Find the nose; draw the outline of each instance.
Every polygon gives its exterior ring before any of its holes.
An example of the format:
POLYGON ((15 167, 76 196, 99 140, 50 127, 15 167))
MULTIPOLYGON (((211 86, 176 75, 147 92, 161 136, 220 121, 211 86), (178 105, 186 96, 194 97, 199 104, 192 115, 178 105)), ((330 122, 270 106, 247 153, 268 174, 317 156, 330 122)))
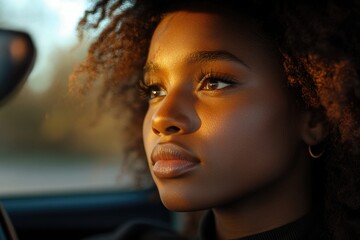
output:
POLYGON ((155 110, 152 119, 152 130, 156 135, 161 136, 171 135, 178 134, 187 134, 195 131, 200 125, 200 121, 195 108, 195 100, 193 95, 182 92, 178 91, 179 92, 170 92, 158 103, 154 106, 155 110))

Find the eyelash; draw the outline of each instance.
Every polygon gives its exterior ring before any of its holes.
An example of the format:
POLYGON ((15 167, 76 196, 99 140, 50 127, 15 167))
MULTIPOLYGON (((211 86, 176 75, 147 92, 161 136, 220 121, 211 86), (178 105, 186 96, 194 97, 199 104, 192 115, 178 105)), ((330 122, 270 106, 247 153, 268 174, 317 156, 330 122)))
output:
POLYGON ((164 89, 163 88, 160 84, 149 82, 151 83, 147 83, 146 84, 145 79, 141 79, 138 84, 138 89, 140 93, 140 95, 143 99, 148 100, 148 101, 152 99, 151 96, 153 89, 156 87, 160 89, 164 89))
POLYGON ((221 90, 223 88, 219 89, 212 90, 210 89, 206 90, 203 88, 205 83, 206 83, 210 82, 208 81, 214 79, 218 81, 216 82, 220 82, 230 85, 225 87, 230 87, 238 83, 233 77, 229 75, 216 72, 210 70, 210 72, 202 70, 201 69, 200 76, 196 79, 199 79, 200 88, 197 90, 213 91, 217 90, 221 90))
MULTIPOLYGON (((220 82, 230 85, 223 87, 230 87, 238 83, 233 77, 225 74, 214 72, 212 70, 208 71, 201 70, 200 74, 199 75, 196 79, 198 79, 197 83, 201 85, 200 86, 197 90, 211 91, 221 90, 222 88, 220 89, 206 89, 204 88, 204 84, 208 83, 209 80, 214 79, 218 81, 216 82, 220 82)), ((147 100, 150 100, 156 97, 151 98, 151 95, 154 90, 154 88, 158 88, 155 91, 159 90, 164 89, 164 87, 157 83, 152 83, 150 80, 150 83, 146 83, 144 78, 138 83, 138 88, 140 92, 140 96, 147 100)))

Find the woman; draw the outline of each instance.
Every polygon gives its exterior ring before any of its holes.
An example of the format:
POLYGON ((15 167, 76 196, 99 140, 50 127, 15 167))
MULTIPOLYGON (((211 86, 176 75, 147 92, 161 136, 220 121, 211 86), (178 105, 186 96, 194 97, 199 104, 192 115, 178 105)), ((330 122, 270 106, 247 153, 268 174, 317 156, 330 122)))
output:
POLYGON ((131 113, 133 129, 128 130, 134 140, 130 145, 129 152, 136 151, 143 157, 139 144, 142 137, 149 167, 162 201, 167 208, 174 211, 210 210, 203 219, 199 239, 357 239, 359 235, 359 150, 360 130, 359 113, 360 93, 359 70, 359 3, 350 1, 339 3, 335 1, 306 2, 282 1, 140 1, 133 1, 98 1, 91 11, 87 11, 79 25, 80 29, 97 28, 105 21, 105 26, 95 43, 90 48, 88 58, 74 75, 86 74, 90 82, 99 77, 105 78, 105 93, 110 94, 116 102, 128 107, 131 113), (148 101, 135 97, 137 84, 148 101), (139 127, 143 119, 142 136, 139 127))

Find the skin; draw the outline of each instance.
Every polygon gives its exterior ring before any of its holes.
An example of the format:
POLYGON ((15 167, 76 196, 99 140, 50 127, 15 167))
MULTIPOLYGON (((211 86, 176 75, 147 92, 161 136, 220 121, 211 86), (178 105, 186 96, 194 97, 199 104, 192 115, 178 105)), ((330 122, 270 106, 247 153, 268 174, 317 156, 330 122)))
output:
POLYGON ((150 169, 164 205, 170 210, 185 211, 212 209, 215 215, 216 229, 219 239, 237 238, 272 229, 298 219, 310 210, 310 163, 306 151, 306 144, 315 144, 318 138, 317 124, 309 125, 312 116, 307 112, 301 110, 293 104, 285 87, 280 65, 266 49, 266 45, 254 34, 249 33, 248 26, 234 22, 222 16, 210 13, 178 11, 167 15, 161 22, 154 32, 148 54, 145 77, 145 82, 154 93, 151 97, 143 126, 144 143, 150 169), (195 168, 186 174, 173 178, 160 178, 154 175, 151 155, 156 145, 170 143, 180 146, 197 158, 200 162, 195 168), (217 55, 211 59, 193 53, 205 52, 230 53, 233 57, 217 55), (231 83, 223 82, 224 75, 231 83), (209 79, 209 74, 215 76, 209 79))

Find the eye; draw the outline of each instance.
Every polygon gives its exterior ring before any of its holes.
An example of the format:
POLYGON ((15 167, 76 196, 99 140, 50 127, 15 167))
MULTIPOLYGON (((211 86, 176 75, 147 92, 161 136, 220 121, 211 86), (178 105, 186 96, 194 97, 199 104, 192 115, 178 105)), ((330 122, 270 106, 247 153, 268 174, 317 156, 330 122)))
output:
POLYGON ((213 77, 209 76, 203 78, 200 83, 200 90, 210 91, 219 90, 230 86, 235 84, 234 81, 223 78, 217 77, 213 77))
POLYGON ((160 97, 166 96, 166 91, 161 87, 157 85, 151 85, 146 88, 148 88, 147 93, 148 99, 150 100, 155 98, 160 97))

